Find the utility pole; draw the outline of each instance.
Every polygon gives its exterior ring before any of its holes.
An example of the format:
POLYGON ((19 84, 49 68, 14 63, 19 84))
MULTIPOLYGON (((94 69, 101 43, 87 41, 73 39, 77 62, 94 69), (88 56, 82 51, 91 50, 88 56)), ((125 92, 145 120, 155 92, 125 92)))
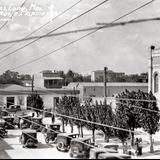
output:
POLYGON ((150 90, 153 94, 153 51, 155 50, 155 46, 151 46, 150 49, 151 49, 150 60, 150 90))
POLYGON ((104 85, 104 101, 106 105, 107 103, 107 72, 108 68, 106 67, 104 67, 104 79, 103 77, 104 85))
POLYGON ((32 94, 31 92, 32 98, 32 109, 33 111, 34 103, 34 75, 32 75, 32 94))

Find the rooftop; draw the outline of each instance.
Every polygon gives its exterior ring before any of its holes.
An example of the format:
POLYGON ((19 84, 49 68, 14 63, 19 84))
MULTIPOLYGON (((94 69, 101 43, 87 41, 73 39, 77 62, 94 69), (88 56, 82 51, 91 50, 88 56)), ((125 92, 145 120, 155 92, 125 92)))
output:
MULTIPOLYGON (((70 83, 67 87, 67 88, 71 88, 75 87, 78 88, 82 87, 95 86, 93 87, 98 86, 104 86, 104 83, 102 82, 79 82, 81 83, 76 82, 74 83, 70 83)), ((148 83, 131 83, 117 82, 109 82, 108 81, 107 86, 120 86, 127 87, 125 86, 136 87, 148 87, 148 83)))

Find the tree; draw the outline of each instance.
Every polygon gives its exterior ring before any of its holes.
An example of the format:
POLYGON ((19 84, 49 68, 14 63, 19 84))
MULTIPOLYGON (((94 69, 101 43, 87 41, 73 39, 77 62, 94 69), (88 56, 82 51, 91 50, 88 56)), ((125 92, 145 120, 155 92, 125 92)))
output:
POLYGON ((141 125, 145 131, 149 134, 150 134, 150 152, 153 153, 154 151, 152 135, 156 133, 158 131, 159 127, 158 128, 159 124, 159 121, 160 117, 159 113, 159 109, 156 102, 156 98, 152 93, 151 91, 148 95, 148 93, 144 94, 143 95, 143 99, 150 100, 152 101, 150 103, 146 102, 145 101, 145 105, 142 107, 149 110, 148 111, 146 110, 142 110, 141 113, 141 125))
MULTIPOLYGON (((127 124, 128 118, 124 113, 123 115, 121 111, 123 106, 120 107, 116 108, 116 119, 115 124, 114 126, 124 129, 129 129, 128 122, 127 124)), ((124 145, 125 141, 129 138, 130 133, 126 131, 120 130, 116 130, 116 136, 121 140, 123 147, 123 154, 124 152, 124 145)))
POLYGON ((131 133, 132 140, 131 138, 131 144, 133 147, 134 143, 134 130, 138 128, 141 128, 140 121, 140 112, 141 110, 137 108, 133 107, 136 105, 140 106, 142 104, 136 101, 134 101, 131 99, 141 99, 141 97, 139 93, 141 91, 135 92, 136 91, 129 92, 128 90, 124 90, 126 91, 120 94, 116 97, 118 102, 117 105, 117 109, 118 113, 125 117, 126 117, 126 122, 129 129, 129 130, 133 131, 131 133), (131 100, 129 100, 130 98, 131 100))
POLYGON ((19 78, 19 73, 17 72, 13 72, 9 70, 8 70, 0 76, 0 83, 3 84, 15 84, 22 85, 22 83, 20 79, 19 78))
MULTIPOLYGON (((112 110, 111 106, 107 105, 106 103, 102 104, 99 105, 97 101, 96 103, 97 111, 96 117, 97 115, 97 120, 95 121, 101 124, 105 124, 111 126, 113 125, 115 115, 114 114, 112 110)), ((105 136, 105 141, 109 142, 110 135, 111 137, 113 134, 113 129, 109 128, 110 127, 98 126, 98 128, 100 131, 101 129, 105 136)))
POLYGON ((33 109, 37 114, 38 117, 41 109, 42 111, 44 109, 44 105, 43 100, 40 96, 41 95, 37 94, 37 92, 33 92, 35 93, 29 95, 28 98, 28 105, 32 107, 30 108, 34 108, 33 109))

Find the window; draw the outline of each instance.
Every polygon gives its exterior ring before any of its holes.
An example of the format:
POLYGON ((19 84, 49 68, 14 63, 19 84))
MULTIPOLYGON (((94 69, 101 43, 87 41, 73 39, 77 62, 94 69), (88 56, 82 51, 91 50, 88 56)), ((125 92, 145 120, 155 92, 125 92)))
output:
POLYGON ((154 93, 157 93, 159 90, 159 81, 158 83, 159 80, 157 72, 154 76, 154 93))

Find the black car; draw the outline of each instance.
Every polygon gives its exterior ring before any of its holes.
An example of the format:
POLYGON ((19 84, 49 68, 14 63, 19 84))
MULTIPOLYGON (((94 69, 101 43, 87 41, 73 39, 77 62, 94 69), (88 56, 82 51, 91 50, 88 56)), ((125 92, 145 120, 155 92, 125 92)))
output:
POLYGON ((90 154, 90 149, 94 147, 91 141, 91 138, 79 138, 71 140, 70 151, 70 156, 74 158, 77 158, 88 159, 90 154))
POLYGON ((2 119, 0 119, 0 137, 3 138, 6 136, 7 136, 7 132, 5 126, 5 121, 2 119))
POLYGON ((47 144, 51 141, 54 142, 55 141, 57 137, 60 132, 60 129, 61 125, 57 124, 50 124, 47 129, 47 130, 45 134, 45 141, 47 144))
POLYGON ((36 130, 27 129, 22 131, 22 135, 20 137, 20 142, 23 146, 23 148, 27 148, 25 147, 29 148, 33 148, 38 146, 38 143, 37 134, 36 130))
POLYGON ((57 150, 61 151, 62 152, 68 152, 70 148, 71 141, 74 137, 75 138, 79 137, 79 134, 75 134, 71 133, 70 134, 66 133, 62 133, 58 134, 58 135, 56 139, 56 146, 57 150))
POLYGON ((5 122, 5 128, 8 129, 14 129, 15 128, 14 117, 8 116, 3 116, 2 118, 5 122))

